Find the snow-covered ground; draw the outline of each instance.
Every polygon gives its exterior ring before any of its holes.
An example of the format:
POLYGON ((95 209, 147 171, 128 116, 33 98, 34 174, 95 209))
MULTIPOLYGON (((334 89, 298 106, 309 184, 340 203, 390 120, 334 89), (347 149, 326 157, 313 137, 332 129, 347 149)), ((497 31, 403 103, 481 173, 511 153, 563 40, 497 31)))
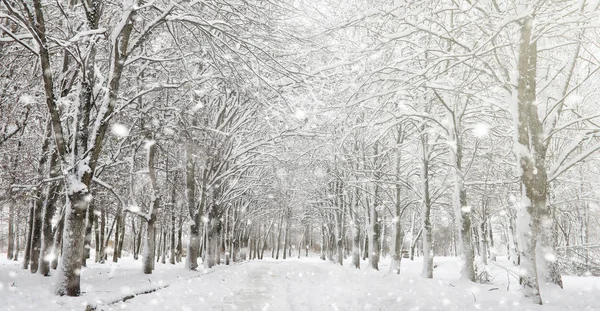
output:
POLYGON ((459 281, 459 261, 454 258, 436 258, 437 267, 434 271, 434 280, 420 279, 421 261, 403 260, 401 276, 388 274, 388 261, 383 260, 380 271, 368 270, 364 261, 362 270, 356 270, 348 265, 343 267, 314 258, 254 261, 239 263, 232 266, 218 266, 210 271, 198 272, 186 271, 181 264, 173 265, 156 263, 155 274, 144 276, 141 272, 141 262, 125 257, 119 263, 93 264, 82 270, 82 289, 85 293, 80 297, 56 297, 51 293, 52 279, 32 274, 19 268, 19 263, 0 259, 0 310, 85 310, 87 306, 93 306, 100 310, 261 310, 504 310, 600 310, 600 278, 564 276, 565 289, 543 293, 545 306, 534 305, 520 295, 517 279, 503 266, 509 266, 506 261, 491 265, 491 284, 477 284, 459 281), (124 301, 118 301, 127 296, 136 296, 124 301), (136 295, 157 288, 154 292, 136 295))

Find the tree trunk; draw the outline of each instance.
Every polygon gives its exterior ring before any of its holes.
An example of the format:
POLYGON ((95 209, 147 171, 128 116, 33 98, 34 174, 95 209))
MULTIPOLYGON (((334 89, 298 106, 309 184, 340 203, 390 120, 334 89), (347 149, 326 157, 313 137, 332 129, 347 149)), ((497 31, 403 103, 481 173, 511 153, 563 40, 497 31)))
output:
POLYGON ((186 144, 185 156, 186 160, 186 197, 188 212, 193 222, 190 226, 190 232, 186 255, 186 267, 190 270, 196 270, 198 267, 198 258, 200 254, 200 246, 201 238, 200 234, 201 218, 201 208, 196 207, 196 183, 195 185, 196 163, 192 151, 192 147, 190 144, 186 144))
MULTIPOLYGON (((52 228, 52 218, 53 218, 57 208, 57 203, 62 187, 60 182, 53 182, 50 186, 46 196, 46 203, 44 208, 44 212, 42 224, 42 241, 41 250, 39 258, 39 273, 45 276, 50 276, 50 264, 58 255, 57 251, 54 247, 53 238, 54 236, 52 228)), ((56 166, 52 165, 53 169, 51 170, 55 170, 56 166)))
POLYGON ((62 257, 58 271, 59 275, 58 280, 62 280, 57 284, 57 295, 80 296, 80 282, 81 260, 83 254, 84 238, 86 224, 85 218, 88 205, 87 196, 88 198, 87 187, 83 190, 75 192, 68 195, 68 201, 66 205, 63 240, 63 248, 62 257))
POLYGON ((144 244, 144 251, 142 257, 142 266, 144 274, 152 274, 152 270, 154 269, 155 242, 155 228, 156 214, 149 216, 151 217, 147 224, 143 242, 144 244))
POLYGON ((117 261, 118 263, 119 254, 118 256, 119 249, 118 244, 119 246, 120 238, 120 231, 122 230, 121 225, 122 212, 117 211, 115 223, 116 223, 114 238, 114 246, 113 257, 112 261, 116 263, 117 261))
POLYGON ((41 251, 42 237, 42 226, 44 205, 43 198, 40 191, 40 198, 36 200, 35 204, 35 208, 33 214, 33 219, 31 240, 30 255, 30 272, 35 274, 38 270, 39 266, 39 260, 41 251))
POLYGON ((359 220, 357 216, 354 216, 353 225, 353 238, 352 251, 353 255, 352 256, 352 260, 353 264, 356 269, 360 269, 360 224, 359 220))
POLYGON ((289 227, 288 218, 286 217, 285 229, 284 234, 284 239, 283 254, 283 258, 284 260, 287 259, 287 253, 288 243, 289 227))
MULTIPOLYGON (((53 239, 52 252, 54 255, 51 264, 51 268, 55 270, 58 268, 58 263, 59 253, 61 257, 62 255, 63 242, 62 235, 63 237, 65 217, 66 206, 64 206, 61 211, 59 221, 53 232, 53 239)), ((65 204, 66 205, 66 201, 65 204)))
POLYGON ((428 149, 429 147, 428 134, 424 132, 426 128, 423 124, 421 134, 421 147, 422 151, 421 168, 421 179, 423 190, 422 196, 423 200, 422 204, 422 213, 423 251, 423 267, 421 275, 424 278, 433 278, 433 242, 432 227, 430 218, 431 210, 431 203, 429 185, 429 160, 430 154, 428 149))
POLYGON ((283 223, 284 218, 284 214, 283 211, 280 220, 278 233, 277 237, 276 248, 276 254, 275 259, 278 259, 280 250, 281 238, 282 229, 284 224, 283 223))
POLYGON ((87 266, 86 263, 87 259, 90 258, 92 239, 92 232, 94 220, 94 211, 95 211, 93 202, 92 204, 91 202, 88 207, 87 216, 87 220, 85 232, 84 247, 84 252, 82 258, 82 266, 87 266))
POLYGON ((379 259, 380 249, 380 231, 381 226, 378 217, 378 213, 376 210, 375 201, 374 204, 369 205, 370 217, 369 239, 368 244, 369 248, 369 267, 373 269, 378 270, 379 259))
POLYGON ((155 160, 157 148, 157 144, 153 137, 147 137, 148 143, 147 164, 148 170, 148 174, 152 187, 150 209, 145 218, 147 222, 147 228, 144 240, 143 269, 143 274, 151 274, 154 267, 154 262, 156 231, 155 225, 157 217, 157 213, 160 206, 159 193, 155 164, 155 160))
MULTIPOLYGON (((521 28, 518 61, 517 83, 517 90, 513 90, 513 101, 516 106, 515 127, 516 132, 515 153, 521 169, 521 191, 522 195, 517 226, 521 250, 520 263, 522 272, 521 281, 525 297, 529 297, 534 303, 542 304, 539 285, 539 281, 554 283, 562 287, 562 281, 555 258, 553 246, 553 236, 551 215, 546 203, 548 186, 545 156, 543 126, 539 118, 536 96, 537 42, 532 39, 532 34, 534 19, 533 15, 527 15, 523 20, 521 28)), ((528 8, 527 2, 523 7, 528 8)))
MULTIPOLYGON (((105 238, 106 228, 106 213, 104 205, 102 205, 100 211, 100 243, 100 258, 97 259, 98 262, 103 263, 105 262, 106 250, 105 238)), ((141 230, 141 225, 140 227, 140 232, 141 230)))
POLYGON ((8 239, 7 254, 7 259, 12 260, 14 257, 14 243, 15 237, 14 230, 15 226, 14 221, 14 216, 15 212, 14 205, 14 201, 10 200, 12 201, 8 204, 9 210, 8 231, 7 241, 8 239))
POLYGON ((17 212, 15 234, 15 251, 13 260, 16 261, 18 261, 19 257, 20 247, 20 231, 19 220, 20 212, 17 212))
POLYGON ((176 260, 177 262, 181 262, 182 260, 183 251, 182 238, 182 230, 183 226, 182 219, 184 217, 179 216, 179 221, 177 235, 177 239, 176 256, 176 260))
POLYGON ((170 243, 170 248, 169 263, 174 265, 176 262, 176 257, 175 259, 176 253, 176 235, 175 208, 176 204, 175 199, 175 191, 173 191, 172 198, 171 222, 170 243))
MULTIPOLYGON (((23 269, 27 269, 29 267, 29 263, 31 258, 32 245, 34 226, 35 219, 36 217, 35 213, 37 208, 35 202, 32 202, 29 210, 29 214, 27 222, 28 229, 26 232, 25 243, 26 241, 25 251, 22 266, 23 269)), ((18 238, 18 234, 16 234, 17 240, 18 238)), ((17 254, 18 252, 18 246, 17 248, 17 254)))
POLYGON ((326 260, 326 251, 325 247, 326 245, 326 229, 327 231, 325 224, 322 224, 321 227, 321 246, 320 259, 322 260, 326 260))

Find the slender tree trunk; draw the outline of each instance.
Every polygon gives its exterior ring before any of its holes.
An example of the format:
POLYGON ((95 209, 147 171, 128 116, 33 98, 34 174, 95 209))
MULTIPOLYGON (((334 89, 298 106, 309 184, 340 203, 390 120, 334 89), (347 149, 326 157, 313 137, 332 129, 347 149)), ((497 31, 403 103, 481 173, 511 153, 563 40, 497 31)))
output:
POLYGON ((13 260, 16 261, 20 260, 19 259, 20 245, 20 231, 19 220, 20 212, 17 212, 16 218, 15 239, 15 252, 13 260))
MULTIPOLYGON (((23 269, 27 269, 29 266, 31 255, 34 226, 35 218, 36 218, 35 213, 36 205, 33 201, 29 210, 29 215, 27 221, 27 225, 28 229, 26 232, 25 243, 26 241, 25 247, 25 251, 22 266, 23 269)), ((17 254, 18 252, 18 246, 17 248, 17 254)), ((18 233, 17 235, 16 234, 18 240, 18 233)), ((17 231, 19 228, 17 226, 17 231)))
POLYGON ((172 198, 171 222, 170 243, 170 250, 169 263, 171 264, 175 264, 176 262, 176 231, 175 212, 175 208, 176 204, 175 199, 175 191, 173 191, 172 198))
POLYGON ((60 213, 60 218, 58 223, 56 227, 53 232, 53 241, 52 252, 54 255, 51 264, 51 268, 55 270, 58 268, 58 261, 59 255, 62 256, 62 238, 64 230, 65 213, 66 207, 64 205, 60 213))
POLYGON ((118 260, 119 256, 118 251, 119 253, 119 247, 118 247, 120 239, 121 223, 122 214, 119 212, 117 212, 115 223, 116 223, 114 238, 114 246, 113 257, 112 261, 116 263, 118 260))
MULTIPOLYGON (((58 256, 57 249, 54 248, 53 240, 54 236, 52 228, 52 218, 53 218, 57 208, 57 203, 62 187, 60 182, 53 182, 50 186, 46 196, 46 203, 44 208, 44 212, 42 224, 42 241, 41 250, 39 258, 39 273, 45 276, 50 276, 50 263, 58 256)), ((56 166, 52 165, 52 170, 56 170, 56 166)), ((51 177, 59 172, 55 172, 53 175, 51 172, 51 177)), ((53 159, 57 156, 53 155, 53 159)))
POLYGON ((357 216, 354 216, 353 225, 353 238, 352 251, 353 255, 352 256, 352 260, 353 264, 356 269, 360 269, 360 224, 359 220, 357 216))
POLYGON ((14 219, 15 210, 14 205, 14 201, 10 200, 12 201, 8 204, 9 210, 8 231, 7 241, 8 239, 7 259, 12 260, 14 257, 14 243, 15 239, 14 228, 15 228, 14 219))
POLYGON ((161 259, 161 263, 164 264, 166 263, 166 258, 167 240, 167 231, 165 227, 166 226, 161 226, 162 236, 161 259))
POLYGON ((177 246, 176 250, 177 256, 176 260, 177 262, 181 262, 182 260, 183 251, 182 238, 182 231, 183 225, 182 218, 184 217, 179 216, 179 221, 177 235, 177 246))
POLYGON ((41 196, 35 200, 33 215, 31 240, 30 244, 30 261, 29 259, 31 273, 37 273, 39 266, 39 259, 41 251, 42 237, 42 227, 44 204, 45 204, 43 200, 44 198, 40 190, 37 194, 41 196))
MULTIPOLYGON (((284 260, 287 259, 288 238, 289 232, 289 227, 288 218, 286 217, 285 229, 284 234, 284 239, 283 254, 283 258, 284 260)), ((288 213, 287 211, 286 213, 288 213)))
MULTIPOLYGON (((99 254, 100 252, 100 257, 97 262, 103 263, 105 262, 106 254, 106 245, 104 241, 105 241, 106 226, 106 213, 104 205, 102 205, 100 209, 100 247, 99 254)), ((141 231, 141 227, 140 225, 140 229, 141 231)))
POLYGON ((92 231, 94 220, 94 204, 90 203, 88 207, 87 216, 87 220, 85 232, 84 247, 84 252, 82 258, 82 266, 87 266, 86 263, 87 259, 90 258, 92 239, 92 231))
POLYGON ((284 224, 283 223, 284 217, 284 213, 282 213, 279 224, 279 228, 277 237, 276 248, 276 254, 275 259, 279 259, 280 246, 281 242, 281 237, 282 229, 284 224))
POLYGON ((432 227, 430 218, 431 210, 431 203, 429 185, 429 143, 427 135, 425 132, 425 126, 422 126, 421 141, 422 157, 421 162, 421 180, 423 189, 422 216, 423 248, 423 267, 421 275, 424 278, 433 278, 433 242, 432 227))
POLYGON ((325 224, 322 224, 321 227, 321 246, 320 259, 322 260, 326 260, 326 248, 325 250, 326 244, 326 229, 327 231, 325 224))

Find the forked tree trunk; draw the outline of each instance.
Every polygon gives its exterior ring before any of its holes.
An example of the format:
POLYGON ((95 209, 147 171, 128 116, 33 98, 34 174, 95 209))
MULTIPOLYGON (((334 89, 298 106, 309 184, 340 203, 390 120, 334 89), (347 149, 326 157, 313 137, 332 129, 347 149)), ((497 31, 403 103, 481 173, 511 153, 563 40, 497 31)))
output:
MULTIPOLYGON (((552 220, 547 204, 548 178, 545 163, 545 154, 543 126, 539 118, 536 98, 537 40, 532 40, 534 19, 533 15, 528 15, 522 21, 518 60, 518 70, 516 82, 517 89, 513 91, 513 101, 516 106, 515 127, 516 132, 515 153, 521 169, 521 190, 522 194, 517 226, 521 250, 520 265, 522 273, 521 280, 525 297, 529 297, 534 303, 542 304, 539 282, 555 283, 562 287, 562 281, 555 258, 553 244, 552 220)), ((524 8, 529 8, 529 4, 525 3, 524 8)))

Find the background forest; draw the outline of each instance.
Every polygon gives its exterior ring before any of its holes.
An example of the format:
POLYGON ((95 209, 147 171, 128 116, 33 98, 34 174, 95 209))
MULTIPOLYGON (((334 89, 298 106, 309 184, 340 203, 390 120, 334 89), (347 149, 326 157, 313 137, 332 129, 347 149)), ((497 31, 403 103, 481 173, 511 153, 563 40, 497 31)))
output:
POLYGON ((489 282, 488 265, 499 256, 507 256, 519 269, 523 294, 541 305, 544 284, 562 285, 561 274, 600 275, 600 215, 598 186, 600 161, 599 26, 599 0, 351 0, 347 1, 211 0, 200 1, 0 0, 0 251, 34 273, 57 277, 56 295, 80 295, 80 269, 91 261, 115 261, 128 255, 143 261, 143 273, 150 274, 163 263, 183 262, 191 270, 250 259, 301 257, 314 253, 341 265, 348 261, 360 269, 361 259, 368 259, 368 268, 378 269, 381 257, 391 257, 390 273, 400 273, 400 261, 423 256, 422 278, 434 277, 434 256, 462 256, 461 278, 475 282, 489 282))

